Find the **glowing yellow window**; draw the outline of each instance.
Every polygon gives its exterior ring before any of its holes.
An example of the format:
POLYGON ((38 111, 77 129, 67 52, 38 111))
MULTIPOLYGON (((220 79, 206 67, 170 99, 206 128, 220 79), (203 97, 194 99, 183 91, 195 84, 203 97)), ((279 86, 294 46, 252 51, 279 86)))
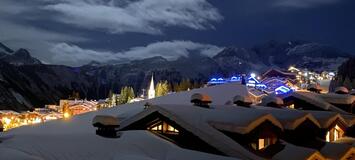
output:
POLYGON ((265 148, 265 139, 259 139, 258 142, 258 148, 259 150, 265 148))
POLYGON ((168 130, 169 132, 173 132, 178 133, 179 131, 173 127, 169 125, 168 126, 168 130))
POLYGON ((156 126, 152 128, 150 129, 154 131, 158 131, 162 130, 162 125, 161 124, 156 126))

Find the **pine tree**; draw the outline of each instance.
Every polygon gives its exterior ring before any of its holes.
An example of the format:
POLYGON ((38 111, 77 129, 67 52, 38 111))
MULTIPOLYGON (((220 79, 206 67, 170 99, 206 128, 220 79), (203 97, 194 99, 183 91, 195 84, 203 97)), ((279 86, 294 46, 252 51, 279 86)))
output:
POLYGON ((168 95, 169 89, 169 85, 167 81, 162 81, 164 82, 158 82, 157 86, 156 87, 156 95, 157 97, 166 95, 167 93, 168 95))
POLYGON ((122 88, 121 88, 119 100, 119 104, 123 104, 127 103, 127 87, 126 86, 122 88))
POLYGON ((135 98, 135 95, 133 87, 127 87, 127 99, 126 103, 130 102, 131 100, 135 98))

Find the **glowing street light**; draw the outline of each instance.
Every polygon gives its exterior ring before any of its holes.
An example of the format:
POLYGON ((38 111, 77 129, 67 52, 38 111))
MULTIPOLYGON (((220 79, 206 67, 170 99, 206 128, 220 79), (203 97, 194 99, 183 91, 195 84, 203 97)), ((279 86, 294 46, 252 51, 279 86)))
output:
POLYGON ((255 79, 256 75, 255 73, 251 73, 250 75, 253 79, 254 77, 255 79))
POLYGON ((70 116, 71 115, 67 112, 66 112, 63 114, 64 118, 69 118, 70 116))

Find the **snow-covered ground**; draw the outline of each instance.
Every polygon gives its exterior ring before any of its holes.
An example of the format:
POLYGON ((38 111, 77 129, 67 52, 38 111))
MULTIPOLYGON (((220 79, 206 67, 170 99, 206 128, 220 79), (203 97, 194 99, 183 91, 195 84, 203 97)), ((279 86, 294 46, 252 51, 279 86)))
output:
MULTIPOLYGON (((76 116, 69 119, 52 121, 37 125, 20 127, 0 134, 0 160, 21 160, 25 159, 34 160, 124 160, 150 160, 154 159, 158 160, 199 159, 203 160, 214 159, 228 160, 233 158, 220 156, 194 151, 183 149, 152 134, 146 131, 125 131, 120 138, 114 139, 105 138, 95 135, 95 128, 90 124, 95 115, 111 115, 116 116, 122 119, 130 117, 142 111, 146 102, 145 100, 137 103, 128 104, 85 114, 76 116)), ((210 95, 214 105, 220 105, 232 100, 236 94, 247 94, 247 89, 243 86, 235 84, 225 84, 227 85, 216 86, 192 90, 189 92, 182 92, 154 99, 148 100, 151 104, 190 104, 190 95, 198 92, 210 95)))

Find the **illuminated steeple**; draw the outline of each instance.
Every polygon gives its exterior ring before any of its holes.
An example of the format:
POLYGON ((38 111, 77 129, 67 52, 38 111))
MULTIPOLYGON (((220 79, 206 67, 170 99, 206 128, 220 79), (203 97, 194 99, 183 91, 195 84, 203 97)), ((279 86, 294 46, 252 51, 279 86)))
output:
POLYGON ((148 99, 156 98, 155 97, 155 91, 154 82, 153 75, 152 75, 149 88, 148 93, 148 99))

